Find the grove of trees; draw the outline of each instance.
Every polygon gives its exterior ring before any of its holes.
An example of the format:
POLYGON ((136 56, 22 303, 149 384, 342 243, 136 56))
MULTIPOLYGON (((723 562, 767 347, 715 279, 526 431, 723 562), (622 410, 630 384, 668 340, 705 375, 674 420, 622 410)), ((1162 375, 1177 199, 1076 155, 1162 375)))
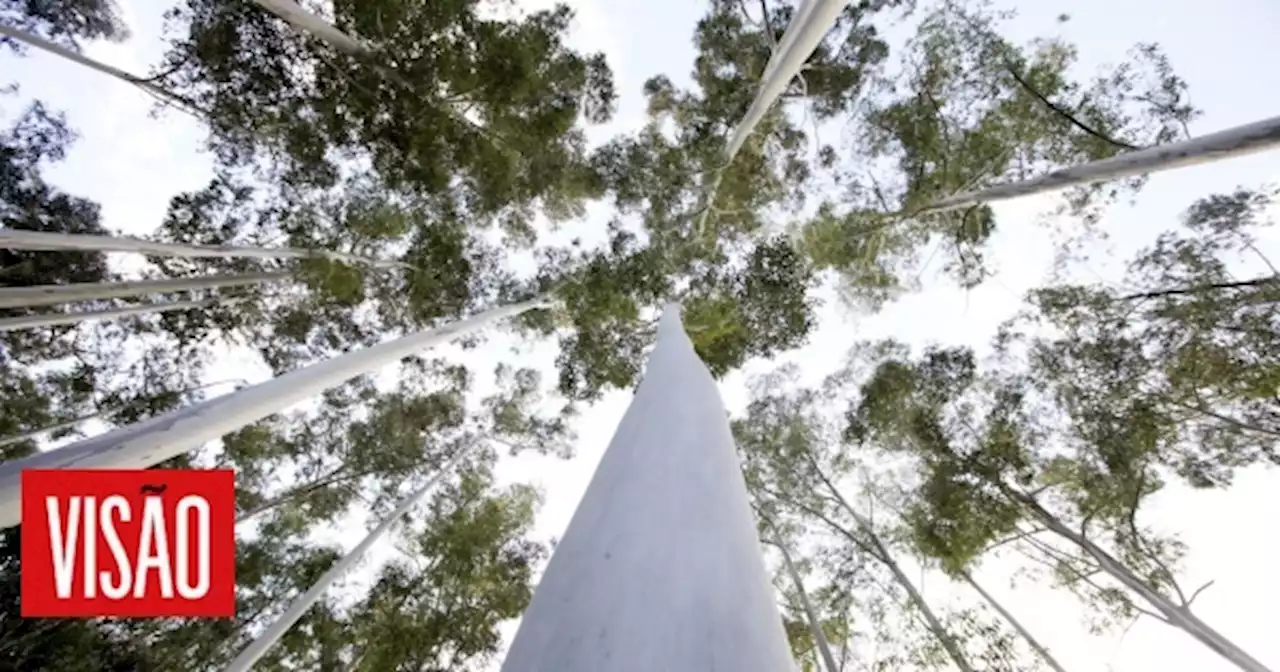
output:
MULTIPOLYGON (((215 670, 224 666, 345 552, 320 538, 336 521, 384 518, 404 496, 443 476, 394 531, 395 559, 371 571, 368 591, 328 591, 257 665, 262 670, 468 670, 493 665, 502 648, 499 625, 522 614, 552 543, 531 535, 542 492, 498 482, 498 463, 525 450, 572 460, 576 421, 608 392, 635 388, 662 304, 679 301, 695 349, 717 378, 803 346, 816 329, 824 287, 853 315, 868 316, 918 287, 924 266, 945 268, 945 281, 975 288, 992 274, 986 244, 1003 223, 989 205, 915 215, 938 198, 1186 139, 1197 115, 1184 82, 1157 44, 1140 44, 1103 77, 1081 72, 1075 46, 1053 36, 1021 43, 1004 36, 1007 14, 964 0, 853 1, 731 163, 723 162, 727 136, 744 114, 798 1, 710 2, 695 29, 693 69, 644 81, 645 124, 596 143, 586 133, 612 119, 621 92, 605 55, 571 48, 569 7, 527 12, 476 0, 340 2, 311 7, 363 47, 353 52, 304 33, 250 1, 180 0, 166 12, 163 57, 133 82, 160 91, 161 114, 192 114, 203 123, 215 177, 200 189, 174 195, 150 236, 125 246, 146 255, 141 274, 112 262, 106 238, 81 238, 78 249, 52 249, 40 241, 111 235, 99 205, 50 183, 49 168, 75 152, 76 131, 61 112, 0 82, 0 231, 48 235, 0 240, 0 460, 18 459, 66 440, 137 422, 249 384, 221 373, 218 358, 231 348, 249 353, 277 375, 498 306, 544 296, 548 302, 497 328, 522 342, 557 347, 553 377, 510 357, 479 371, 428 350, 158 466, 232 467, 237 472, 237 613, 235 620, 20 620, 18 527, 0 533, 0 668, 18 670, 215 670), (553 235, 596 203, 608 206, 607 241, 598 247, 553 235)), ((778 555, 779 609, 800 667, 823 670, 823 644, 850 670, 1065 670, 1044 641, 974 578, 984 560, 1015 553, 1040 569, 1038 579, 1078 598, 1080 611, 1098 632, 1117 632, 1141 614, 1161 621, 1248 672, 1269 669, 1192 609, 1199 588, 1178 581, 1181 542, 1142 525, 1141 506, 1169 483, 1226 489, 1239 469, 1280 462, 1280 277, 1258 240, 1276 192, 1262 184, 1195 199, 1181 222, 1128 262, 1125 287, 1059 284, 1034 289, 984 352, 941 346, 916 352, 897 341, 857 342, 820 385, 804 386, 787 366, 753 382, 750 406, 732 423, 765 548, 778 555), (903 563, 944 574, 978 605, 962 612, 933 607, 903 563), (1239 258, 1264 271, 1237 276, 1239 258)), ((129 40, 129 30, 111 0, 0 2, 0 24, 80 54, 94 40, 129 40)), ((1069 188, 1054 215, 1065 227, 1105 227, 1107 207, 1141 192, 1143 176, 1069 188)), ((0 59, 19 68, 31 44, 0 35, 0 59)))

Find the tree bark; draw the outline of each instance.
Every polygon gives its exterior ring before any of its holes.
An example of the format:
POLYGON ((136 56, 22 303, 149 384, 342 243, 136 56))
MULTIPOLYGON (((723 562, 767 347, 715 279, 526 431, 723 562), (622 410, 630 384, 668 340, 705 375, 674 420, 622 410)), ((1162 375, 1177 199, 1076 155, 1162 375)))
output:
POLYGON ((232 393, 183 408, 62 447, 17 460, 0 463, 0 528, 21 524, 21 472, 25 469, 133 469, 149 467, 194 449, 227 433, 278 412, 345 381, 508 317, 550 305, 547 297, 492 309, 461 320, 318 362, 232 393))
POLYGON ((998 487, 1011 499, 1020 504, 1035 518, 1049 530, 1073 543, 1096 561, 1101 569, 1142 598, 1164 617, 1169 624, 1182 630, 1235 665, 1244 672, 1271 672, 1270 669, 1192 613, 1188 605, 1177 605, 1171 600, 1149 586, 1120 561, 1063 522, 1047 510, 1034 498, 999 482, 998 487))
POLYGON ((892 221, 907 216, 916 217, 963 209, 974 205, 997 202, 1076 186, 1166 170, 1260 152, 1280 146, 1280 117, 1274 117, 1188 140, 1123 153, 1110 158, 1052 171, 1034 178, 995 185, 981 190, 966 192, 938 200, 919 210, 888 216, 892 221))
POLYGON ((128 297, 148 294, 182 292, 203 289, 260 284, 289 277, 288 273, 279 272, 275 273, 254 273, 184 278, 172 278, 118 282, 96 283, 83 283, 0 288, 0 308, 32 307, 74 302, 128 297))
MULTIPOLYGON (((854 519, 860 531, 866 535, 874 550, 874 554, 891 572, 899 584, 906 590, 911 601, 925 621, 928 628, 939 641, 955 665, 963 672, 975 672, 959 644, 934 613, 912 582, 905 574, 884 545, 875 531, 872 522, 866 518, 848 502, 821 469, 811 454, 806 455, 816 474, 840 504, 854 519)), ((852 538, 851 532, 845 531, 846 536, 852 538)))
POLYGON ((968 572, 962 572, 960 576, 971 587, 1013 627, 1043 661, 1056 672, 1067 672, 1064 668, 1042 644, 1022 625, 1020 621, 1004 608, 999 602, 977 583, 968 572))
POLYGON ((827 672, 839 672, 840 667, 836 663, 825 634, 822 628, 822 624, 804 586, 802 578, 796 569, 786 548, 775 532, 774 537, 774 544, 779 550, 782 555, 785 568, 797 590, 817 647, 823 659, 827 672))
POLYGON ((547 565, 502 666, 503 672, 610 672, 624 670, 732 670, 736 672, 775 672, 794 669, 771 581, 764 564, 758 532, 723 404, 708 370, 698 358, 680 322, 678 306, 669 306, 663 315, 644 376, 569 525, 547 565))
POLYGON ((269 248, 228 245, 205 245, 158 242, 129 237, 88 234, 69 234, 8 229, 0 229, 0 247, 11 249, 40 250, 44 251, 71 250, 98 252, 128 252, 156 256, 198 258, 242 258, 289 259, 322 258, 344 263, 381 268, 413 268, 402 262, 381 260, 333 251, 301 248, 269 248))
POLYGON ((226 668, 226 672, 249 672, 253 666, 321 597, 328 588, 360 559, 376 541, 386 534, 393 525, 413 508, 435 485, 442 477, 480 442, 476 442, 460 451, 432 478, 421 488, 406 497, 392 513, 388 516, 355 547, 323 574, 311 588, 292 602, 287 610, 273 623, 247 646, 226 668))
POLYGON ((56 326, 70 325, 91 320, 107 320, 138 315, 208 308, 221 304, 228 305, 238 302, 237 299, 214 299, 166 302, 105 310, 62 313, 40 314, 0 319, 0 332, 56 326))

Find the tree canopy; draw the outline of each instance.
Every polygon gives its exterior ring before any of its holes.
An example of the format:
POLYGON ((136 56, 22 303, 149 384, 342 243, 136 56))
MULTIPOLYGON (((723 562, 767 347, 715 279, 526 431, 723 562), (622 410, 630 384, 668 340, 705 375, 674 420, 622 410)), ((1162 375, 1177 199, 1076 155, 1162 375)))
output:
MULTIPOLYGON (((391 534, 392 559, 330 589, 258 664, 262 670, 479 670, 503 649, 499 625, 522 614, 552 543, 532 532, 542 492, 498 478, 501 459, 526 452, 571 458, 576 416, 609 393, 637 386, 662 305, 677 301, 697 354, 718 379, 806 345, 830 296, 862 317, 919 288, 925 268, 941 258, 945 281, 972 289, 990 277, 989 242, 1007 222, 989 204, 929 215, 927 206, 951 195, 1185 139, 1197 115, 1184 82, 1158 44, 1140 44, 1101 75, 1082 74, 1077 47, 1056 36, 1020 41, 1006 35, 1009 15, 979 2, 871 0, 850 3, 730 162, 725 150, 800 2, 710 2, 691 35, 696 57, 689 72, 654 75, 634 91, 622 91, 604 54, 574 48, 567 5, 529 12, 481 1, 334 2, 324 16, 361 48, 339 48, 247 2, 180 0, 166 11, 162 54, 142 79, 204 125, 213 179, 172 199, 147 241, 257 251, 241 256, 159 256, 124 264, 100 250, 0 249, 2 288, 191 279, 195 288, 0 309, 0 319, 64 315, 74 323, 0 331, 0 459, 16 459, 78 437, 140 421, 251 383, 221 376, 229 351, 276 375, 537 296, 547 300, 504 326, 357 378, 159 466, 231 467, 237 479, 237 617, 227 620, 18 620, 18 529, 0 534, 0 667, 42 669, 221 669, 345 553, 333 530, 374 526, 410 493, 441 479, 391 534), (478 369, 460 356, 488 338, 555 347, 554 373, 525 366, 515 351, 478 369), (641 94, 646 112, 637 128, 610 127, 620 96, 641 94), (561 234, 603 207, 599 245, 561 234), (230 286, 204 280, 271 274, 230 286), (92 311, 139 309, 110 321, 92 311)), ((1077 596, 1092 628, 1114 632, 1141 613, 1165 621, 1250 672, 1248 654, 1191 610, 1199 590, 1180 583, 1181 540, 1144 524, 1143 505, 1170 483, 1224 489, 1242 468, 1280 462, 1280 277, 1259 243, 1275 190, 1264 186, 1204 197, 1130 262, 1122 285, 1052 283, 1034 290, 985 351, 941 344, 921 349, 890 340, 857 343, 848 361, 811 385, 785 365, 758 379, 732 428, 777 583, 784 628, 802 670, 821 669, 815 626, 840 654, 877 670, 1064 670, 1048 648, 984 588, 976 573, 990 559, 1017 552, 1044 580, 1077 596), (923 587, 925 571, 971 599, 960 608, 923 587)), ((74 153, 75 128, 44 100, 9 105, 0 139, 0 227, 53 234, 114 235, 99 204, 54 185, 49 168, 74 153)), ((116 6, 101 0, 13 1, 0 4, 0 22, 80 52, 90 43, 130 37, 116 6)), ((1108 207, 1139 192, 1145 176, 1073 187, 1049 208, 1062 226, 1085 232, 1104 227, 1108 207)), ((26 48, 2 37, 10 61, 26 48)))

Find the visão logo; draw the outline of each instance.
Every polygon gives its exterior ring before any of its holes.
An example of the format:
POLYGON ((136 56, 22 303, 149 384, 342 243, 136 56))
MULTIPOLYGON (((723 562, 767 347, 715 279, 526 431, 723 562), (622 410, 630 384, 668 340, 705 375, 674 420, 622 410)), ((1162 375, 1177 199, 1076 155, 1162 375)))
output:
POLYGON ((235 609, 234 581, 234 472, 230 470, 27 470, 22 473, 21 577, 21 614, 25 617, 233 617, 235 609))

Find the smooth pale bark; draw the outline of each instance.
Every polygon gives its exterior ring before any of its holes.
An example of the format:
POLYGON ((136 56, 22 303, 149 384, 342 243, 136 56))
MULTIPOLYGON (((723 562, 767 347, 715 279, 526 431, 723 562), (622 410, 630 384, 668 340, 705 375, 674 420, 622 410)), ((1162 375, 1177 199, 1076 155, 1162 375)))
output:
POLYGON ((318 249, 290 248, 270 248, 224 245, 205 245, 157 242, 130 237, 84 234, 69 234, 7 229, 0 229, 0 248, 50 251, 67 250, 98 252, 128 252, 154 256, 198 258, 261 258, 268 259, 307 258, 322 258, 344 263, 382 268, 413 268, 407 264, 318 249))
POLYGON ((328 22, 310 12, 291 0, 252 0, 255 4, 278 16, 300 30, 313 36, 348 54, 361 55, 369 52, 368 46, 344 33, 328 22))
POLYGON ((1019 503, 1035 518, 1050 531, 1073 543, 1096 561, 1102 570, 1141 597, 1163 616, 1169 624, 1182 630, 1235 665, 1244 672, 1271 672, 1270 668, 1263 664, 1192 613, 1188 605, 1179 605, 1152 588, 1119 560, 1049 512, 1033 497, 999 482, 998 486, 1011 499, 1019 503))
MULTIPOLYGON (((733 129, 725 149, 725 166, 732 162, 736 155, 759 122, 800 72, 805 62, 837 20, 846 3, 840 0, 806 0, 794 14, 765 67, 759 87, 749 109, 733 129)), ((715 173, 704 197, 705 206, 699 217, 696 229, 699 236, 703 235, 709 216, 713 210, 714 200, 722 180, 723 169, 715 173)))
POLYGON ((967 572, 962 572, 960 578, 972 588, 1013 627, 1043 661, 1056 672, 1067 672, 1064 668, 1042 644, 1022 625, 1020 621, 1009 612, 992 596, 967 572))
POLYGON ((34 35, 9 26, 0 25, 0 35, 6 36, 78 64, 136 86, 180 107, 187 108, 186 102, 171 92, 150 82, 143 78, 98 61, 34 35))
POLYGON ((799 573, 795 567, 789 553, 779 537, 775 533, 774 544, 782 555, 785 568, 797 591, 817 647, 823 659, 827 672, 838 672, 841 668, 836 663, 818 615, 812 604, 799 573))
POLYGON ((741 672, 783 672, 793 667, 724 408, 712 378, 682 328, 677 305, 665 310, 644 377, 543 575, 502 666, 503 672, 700 672, 708 669, 741 672))
POLYGON ((1110 158, 1053 171, 1031 179, 997 185, 983 189, 959 194, 936 201, 923 209, 907 214, 911 216, 930 215, 964 208, 979 204, 992 203, 1066 188, 1226 159, 1276 148, 1280 143, 1280 117, 1274 117, 1188 140, 1123 153, 1110 158))
POLYGON ((393 363, 402 358, 505 318, 548 305, 544 298, 493 309, 435 329, 426 330, 310 365, 240 390, 60 448, 0 464, 0 529, 21 523, 21 471, 25 469, 75 468, 80 469, 131 469, 146 468, 196 448, 227 433, 283 410, 343 382, 393 363))
POLYGON ((734 129, 726 148, 727 161, 731 161, 769 109, 773 106, 791 82, 801 71, 803 65, 838 19, 848 2, 841 0, 807 0, 789 22, 783 36, 765 69, 760 86, 751 106, 734 129))
POLYGON ((108 320, 137 315, 206 308, 219 304, 227 305, 235 303, 236 299, 221 299, 213 298, 194 301, 167 302, 96 311, 88 311, 65 313, 40 314, 0 319, 0 332, 36 328, 76 324, 92 320, 108 320))
POLYGON ((289 277, 289 273, 254 273, 184 278, 174 278, 102 283, 82 283, 0 288, 0 308, 33 307, 72 302, 128 297, 146 294, 181 292, 203 289, 260 284, 289 277))
MULTIPOLYGON (((120 405, 40 428, 21 434, 0 438, 0 448, 16 443, 33 438, 42 434, 56 431, 67 428, 102 417, 106 417, 131 407, 145 400, 137 400, 133 402, 120 405)), ((242 385, 247 382, 243 379, 217 381, 186 389, 180 393, 184 394, 230 383, 242 385)))
POLYGON ((235 658, 226 668, 226 672, 247 672, 321 597, 333 583, 350 569, 400 518, 411 510, 436 484, 443 476, 452 471, 454 466, 480 442, 476 442, 456 454, 423 487, 406 497, 392 513, 388 516, 355 547, 323 574, 311 588, 293 601, 285 612, 235 658))
MULTIPOLYGON (((866 536, 871 545, 872 555, 889 569, 894 576, 896 581, 908 594, 910 600, 924 620, 927 627, 938 640, 956 666, 963 672, 975 672, 959 644, 932 610, 921 594, 901 568, 875 531, 874 524, 850 504, 821 469, 812 454, 805 454, 816 474, 835 498, 838 504, 852 516, 861 533, 866 536)), ((840 531, 856 545, 862 546, 857 537, 840 527, 840 531)))

